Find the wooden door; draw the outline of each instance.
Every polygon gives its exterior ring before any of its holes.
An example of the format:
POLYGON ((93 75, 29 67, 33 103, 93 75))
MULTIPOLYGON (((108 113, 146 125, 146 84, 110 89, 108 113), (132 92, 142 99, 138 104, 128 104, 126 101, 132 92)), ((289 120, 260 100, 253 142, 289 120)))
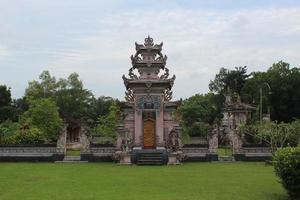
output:
POLYGON ((144 145, 144 148, 155 148, 155 120, 150 118, 148 118, 143 121, 143 132, 144 137, 143 141, 144 145))

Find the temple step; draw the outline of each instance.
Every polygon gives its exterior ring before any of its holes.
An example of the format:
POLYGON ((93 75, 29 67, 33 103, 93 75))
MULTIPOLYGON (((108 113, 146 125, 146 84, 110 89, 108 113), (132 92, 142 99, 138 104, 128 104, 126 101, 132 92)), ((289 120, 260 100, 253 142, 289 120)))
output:
POLYGON ((163 157, 161 153, 140 153, 139 155, 138 153, 137 160, 136 164, 139 165, 161 165, 165 164, 163 162, 163 157))
POLYGON ((65 156, 63 161, 80 161, 81 159, 81 157, 79 156, 65 156))
POLYGON ((235 160, 233 156, 219 156, 218 158, 219 162, 234 162, 235 160))

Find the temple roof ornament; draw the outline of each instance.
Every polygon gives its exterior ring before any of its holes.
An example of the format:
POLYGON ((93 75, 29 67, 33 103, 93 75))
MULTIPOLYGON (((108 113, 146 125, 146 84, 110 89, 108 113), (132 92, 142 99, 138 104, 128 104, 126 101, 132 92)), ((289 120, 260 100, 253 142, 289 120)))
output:
POLYGON ((133 69, 137 68, 150 67, 157 67, 163 69, 164 69, 166 63, 167 57, 167 56, 162 54, 161 52, 163 44, 162 42, 159 44, 155 44, 153 43, 153 39, 149 35, 145 40, 144 44, 141 44, 135 43, 136 49, 136 51, 135 55, 132 55, 131 58, 133 69))
POLYGON ((129 70, 128 74, 128 78, 124 75, 122 77, 127 90, 126 93, 126 99, 129 101, 133 101, 132 97, 138 87, 139 92, 143 87, 146 93, 151 92, 153 88, 156 88, 155 91, 161 90, 164 95, 164 100, 168 101, 172 98, 172 94, 171 90, 175 80, 175 74, 170 79, 169 69, 165 67, 166 65, 167 56, 162 54, 162 49, 163 43, 155 44, 152 38, 148 35, 145 39, 143 44, 135 43, 136 50, 135 54, 131 56, 132 66, 129 70))

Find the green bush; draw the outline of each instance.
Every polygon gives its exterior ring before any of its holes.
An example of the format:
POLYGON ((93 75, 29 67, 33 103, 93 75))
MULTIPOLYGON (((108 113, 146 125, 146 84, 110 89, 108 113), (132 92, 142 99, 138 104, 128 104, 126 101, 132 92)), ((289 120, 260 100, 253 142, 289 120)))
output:
POLYGON ((14 140, 15 144, 43 144, 45 142, 45 138, 43 134, 40 129, 33 127, 28 129, 22 130, 21 130, 15 135, 14 136, 14 140))
POLYGON ((14 144, 15 142, 14 137, 15 139, 15 134, 17 134, 20 128, 20 127, 19 123, 17 123, 7 120, 0 124, 0 144, 14 144))
POLYGON ((284 187, 288 192, 291 198, 294 199, 300 199, 300 146, 296 147, 290 147, 279 149, 274 156, 274 164, 276 175, 279 176, 284 187))
POLYGON ((0 124, 0 144, 6 145, 33 144, 40 144, 45 143, 45 138, 44 134, 42 134, 41 130, 35 127, 21 127, 19 123, 17 123, 9 121, 6 121, 0 124))

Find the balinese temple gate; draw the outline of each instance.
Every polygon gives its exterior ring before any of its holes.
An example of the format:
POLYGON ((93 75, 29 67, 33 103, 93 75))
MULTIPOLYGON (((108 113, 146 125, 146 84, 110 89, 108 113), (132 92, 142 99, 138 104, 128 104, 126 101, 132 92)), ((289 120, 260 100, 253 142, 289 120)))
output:
POLYGON ((122 163, 127 164, 133 163, 140 164, 166 164, 164 163, 174 164, 179 163, 182 155, 181 149, 180 130, 178 122, 174 121, 172 115, 179 105, 180 101, 171 101, 172 97, 172 92, 171 90, 175 80, 175 75, 169 78, 169 71, 166 67, 167 56, 161 54, 163 43, 158 44, 154 44, 152 39, 149 35, 145 40, 144 44, 139 44, 135 43, 136 51, 135 55, 131 56, 132 67, 129 70, 128 76, 123 75, 124 84, 126 88, 125 97, 126 101, 121 106, 121 110, 124 116, 122 121, 118 127, 117 151, 114 156, 122 163))

